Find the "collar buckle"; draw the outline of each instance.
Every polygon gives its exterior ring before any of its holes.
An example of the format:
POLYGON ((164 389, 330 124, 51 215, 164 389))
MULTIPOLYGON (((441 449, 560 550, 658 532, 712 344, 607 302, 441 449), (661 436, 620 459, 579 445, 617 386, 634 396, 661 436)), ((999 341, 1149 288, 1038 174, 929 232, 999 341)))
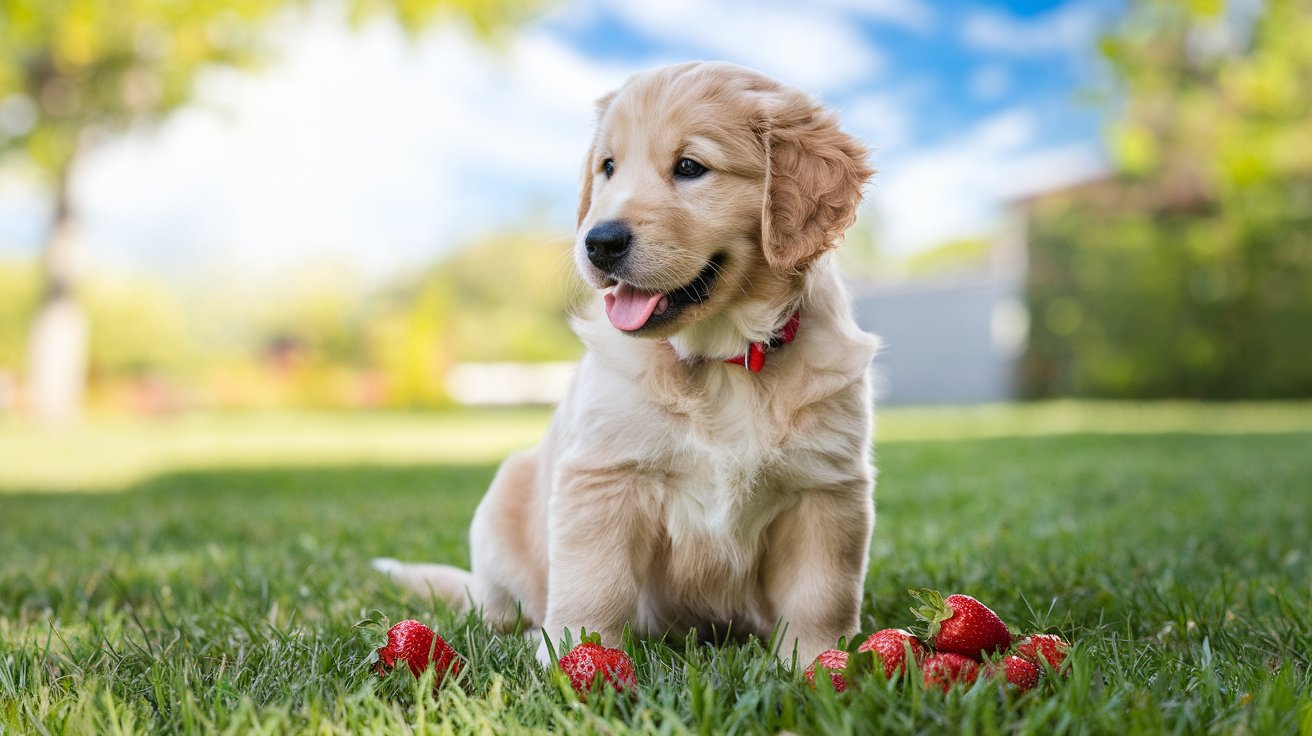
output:
POLYGON ((800 308, 793 313, 789 319, 771 338, 768 342, 754 342, 750 344, 747 352, 725 360, 724 363, 729 364, 741 365, 753 373, 759 373, 765 365, 767 351, 772 350, 794 341, 800 324, 800 308))

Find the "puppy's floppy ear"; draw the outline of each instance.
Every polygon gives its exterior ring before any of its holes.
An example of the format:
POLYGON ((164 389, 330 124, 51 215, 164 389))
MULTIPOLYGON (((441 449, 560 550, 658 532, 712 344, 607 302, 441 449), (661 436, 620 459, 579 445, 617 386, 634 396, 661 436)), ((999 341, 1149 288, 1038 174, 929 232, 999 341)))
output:
POLYGON ((836 116, 801 92, 784 89, 778 91, 766 111, 763 135, 767 160, 766 186, 762 212, 762 243, 767 260, 773 269, 782 272, 800 272, 822 254, 836 246, 836 240, 854 223, 864 184, 874 172, 867 162, 868 151, 860 141, 840 130, 836 116))
POLYGON ((591 206, 592 192, 592 183, 595 173, 593 169, 597 138, 600 134, 601 125, 606 112, 618 92, 612 91, 597 100, 596 105, 596 122, 597 129, 594 133, 594 139, 587 152, 583 166, 583 173, 578 208, 576 227, 580 226, 591 206))

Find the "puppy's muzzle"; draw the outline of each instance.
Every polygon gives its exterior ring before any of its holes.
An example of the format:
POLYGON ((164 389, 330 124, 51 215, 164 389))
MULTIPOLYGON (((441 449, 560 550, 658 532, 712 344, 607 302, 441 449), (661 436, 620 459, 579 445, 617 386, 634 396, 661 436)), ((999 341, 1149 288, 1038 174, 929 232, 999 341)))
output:
POLYGON ((608 274, 614 274, 628 252, 632 238, 632 234, 627 225, 620 221, 607 221, 598 224, 589 230, 585 238, 585 247, 589 261, 598 269, 608 274))

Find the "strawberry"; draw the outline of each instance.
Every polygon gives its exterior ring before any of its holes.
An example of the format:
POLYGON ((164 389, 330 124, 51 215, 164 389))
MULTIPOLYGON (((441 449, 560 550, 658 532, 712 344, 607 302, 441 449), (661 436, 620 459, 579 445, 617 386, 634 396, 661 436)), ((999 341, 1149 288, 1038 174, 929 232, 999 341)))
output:
POLYGON ((608 684, 619 692, 629 691, 636 692, 637 678, 632 660, 622 649, 601 647, 599 634, 584 634, 582 642, 560 658, 558 665, 568 678, 573 689, 583 697, 599 677, 602 684, 608 684))
POLYGON ((890 679, 897 673, 904 669, 907 651, 909 651, 916 661, 920 662, 925 657, 925 649, 916 637, 904 629, 885 629, 871 634, 856 650, 861 653, 874 652, 883 665, 885 676, 890 679))
POLYGON ((829 670, 830 679, 835 691, 840 693, 846 691, 847 683, 843 673, 848 664, 849 654, 845 651, 834 649, 829 649, 820 653, 815 660, 803 673, 803 679, 814 687, 815 673, 817 665, 829 670))
POLYGON ((955 684, 960 683, 972 684, 978 676, 979 666, 977 662, 965 656, 950 652, 943 652, 927 657, 923 663, 923 682, 926 687, 938 687, 945 693, 955 684))
POLYGON ((387 644, 378 649, 376 669, 380 675, 400 664, 407 665, 416 678, 431 665, 436 668, 436 682, 440 683, 446 674, 457 674, 461 668, 461 663, 455 650, 429 627, 415 620, 404 620, 391 627, 387 632, 387 644))
POLYGON ((993 678, 1000 673, 1005 676, 1006 681, 1023 692, 1030 690, 1038 685, 1041 673, 1039 667, 1032 662, 1017 656, 1006 656, 999 662, 991 664, 986 668, 984 674, 989 678, 993 678))
POLYGON ((1066 658, 1070 645, 1058 636, 1047 634, 1038 634, 1027 637, 1018 644, 1016 652, 1018 656, 1038 665, 1045 661, 1055 670, 1060 669, 1066 658))
POLYGON ((928 623, 926 641, 937 650, 961 654, 979 660, 983 654, 999 652, 1010 646, 1012 637, 1005 624, 992 610, 972 597, 965 595, 949 595, 946 600, 935 590, 909 591, 922 605, 918 608, 913 608, 912 612, 920 619, 928 623))

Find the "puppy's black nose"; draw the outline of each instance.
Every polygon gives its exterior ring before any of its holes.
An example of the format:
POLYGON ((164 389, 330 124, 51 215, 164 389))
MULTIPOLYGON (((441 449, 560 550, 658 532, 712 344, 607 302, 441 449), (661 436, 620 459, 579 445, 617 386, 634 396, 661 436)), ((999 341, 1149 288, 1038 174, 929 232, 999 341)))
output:
POLYGON ((610 272, 623 258, 628 251, 631 239, 631 231, 622 221, 606 221, 598 224, 589 230, 585 238, 585 246, 588 257, 592 264, 604 272, 610 272))

